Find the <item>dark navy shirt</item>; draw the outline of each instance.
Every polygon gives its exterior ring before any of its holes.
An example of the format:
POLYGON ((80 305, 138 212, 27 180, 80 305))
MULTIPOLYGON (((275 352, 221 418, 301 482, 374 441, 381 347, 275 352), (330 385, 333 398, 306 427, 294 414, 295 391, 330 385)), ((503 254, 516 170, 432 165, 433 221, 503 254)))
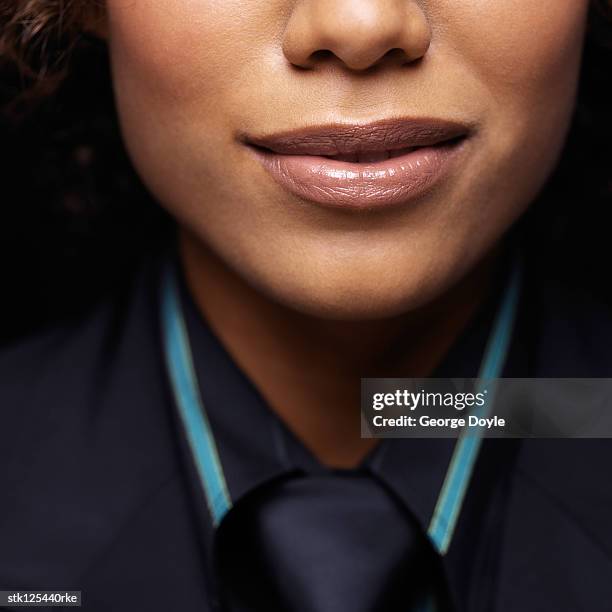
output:
MULTIPOLYGON (((112 297, 84 319, 0 351, 0 589, 82 589, 85 610, 212 610, 216 595, 212 556, 213 528, 185 440, 176 417, 161 348, 158 305, 159 262, 151 260, 127 294, 112 297)), ((612 490, 608 484, 612 447, 608 440, 552 441, 484 440, 452 543, 444 563, 458 609, 473 612, 607 609, 601 602, 612 601, 612 490)), ((313 473, 325 470, 267 405, 206 324, 183 285, 183 301, 201 389, 233 500, 237 500, 267 480, 297 469, 313 473)), ((609 312, 584 296, 544 283, 534 267, 523 287, 520 312, 504 376, 611 376, 612 323, 609 312)), ((426 530, 455 444, 454 440, 384 440, 361 465, 385 483, 426 530)), ((500 291, 496 290, 450 351, 437 376, 476 376, 500 291)))

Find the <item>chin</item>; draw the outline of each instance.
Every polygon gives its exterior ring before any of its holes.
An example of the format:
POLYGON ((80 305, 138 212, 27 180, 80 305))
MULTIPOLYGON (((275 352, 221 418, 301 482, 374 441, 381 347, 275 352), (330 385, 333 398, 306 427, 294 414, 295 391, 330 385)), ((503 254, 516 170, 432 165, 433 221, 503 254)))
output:
POLYGON ((341 273, 323 275, 319 274, 294 276, 291 283, 285 283, 281 286, 263 287, 258 288, 271 298, 285 306, 308 316, 331 320, 362 321, 393 318, 418 309, 442 294, 448 287, 448 282, 440 278, 424 278, 411 272, 399 275, 401 281, 397 280, 398 275, 382 269, 378 275, 362 273, 357 279, 354 274, 341 273))
POLYGON ((333 321, 369 321, 391 319, 416 309, 414 296, 358 295, 356 299, 351 302, 334 300, 334 296, 298 296, 289 306, 301 313, 311 317, 333 321))

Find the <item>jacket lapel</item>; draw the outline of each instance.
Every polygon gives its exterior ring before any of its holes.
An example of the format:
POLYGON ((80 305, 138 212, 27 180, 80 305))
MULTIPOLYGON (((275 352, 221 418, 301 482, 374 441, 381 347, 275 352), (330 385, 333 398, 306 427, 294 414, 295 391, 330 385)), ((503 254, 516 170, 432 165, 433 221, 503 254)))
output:
MULTIPOLYGON (((609 471, 612 464, 612 439, 568 439, 521 441, 504 526, 496 609, 502 612, 529 610, 581 611, 607 609, 612 601, 612 484, 609 471)), ((538 316, 534 349, 533 376, 543 378, 612 377, 612 321, 609 310, 586 296, 559 285, 534 288, 528 302, 538 316)))

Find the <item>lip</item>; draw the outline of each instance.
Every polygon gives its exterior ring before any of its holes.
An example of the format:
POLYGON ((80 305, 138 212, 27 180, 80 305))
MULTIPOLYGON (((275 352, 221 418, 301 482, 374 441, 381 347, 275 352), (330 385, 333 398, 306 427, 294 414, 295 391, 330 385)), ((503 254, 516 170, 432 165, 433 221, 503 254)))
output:
POLYGON ((246 136, 242 139, 249 146, 274 180, 289 192, 303 199, 326 206, 354 209, 382 208, 409 202, 425 194, 443 179, 471 133, 471 127, 467 124, 431 118, 382 120, 367 124, 333 124, 263 136, 246 136))

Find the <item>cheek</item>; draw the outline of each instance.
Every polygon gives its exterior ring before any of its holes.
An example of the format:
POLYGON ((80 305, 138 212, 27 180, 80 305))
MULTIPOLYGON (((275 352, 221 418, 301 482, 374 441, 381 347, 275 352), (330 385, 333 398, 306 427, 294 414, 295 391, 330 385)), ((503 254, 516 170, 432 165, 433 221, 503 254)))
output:
POLYGON ((464 61, 469 61, 473 70, 477 72, 493 96, 512 100, 522 96, 541 95, 549 99, 558 94, 573 89, 579 64, 587 10, 589 4, 587 0, 541 0, 537 3, 530 0, 473 0, 469 2, 452 3, 455 8, 449 9, 450 22, 447 26, 455 52, 461 55, 464 61))
POLYGON ((207 93, 216 92, 216 97, 236 76, 227 70, 236 63, 235 58, 241 51, 227 41, 237 40, 234 31, 238 26, 242 2, 209 0, 148 0, 144 9, 141 0, 107 0, 110 42, 116 88, 127 90, 137 96, 146 96, 147 101, 153 104, 172 104, 180 101, 182 106, 192 100, 204 105, 210 97, 207 93))
POLYGON ((482 95, 479 102, 482 112, 485 141, 476 168, 481 169, 472 179, 474 188, 496 200, 504 192, 507 196, 507 207, 487 209, 488 216, 505 215, 504 223, 519 214, 535 196, 552 170, 562 149, 573 111, 581 58, 588 5, 588 0, 495 0, 468 0, 454 3, 448 14, 446 41, 448 57, 455 57, 467 74, 477 82, 482 95))
POLYGON ((177 184, 188 186, 207 179, 215 160, 213 152, 227 143, 224 128, 232 112, 232 101, 242 64, 235 59, 244 53, 237 45, 236 29, 245 30, 239 8, 245 3, 238 0, 146 0, 106 0, 110 37, 109 44, 111 55, 115 93, 125 141, 134 163, 145 183, 164 205, 175 204, 177 184))

